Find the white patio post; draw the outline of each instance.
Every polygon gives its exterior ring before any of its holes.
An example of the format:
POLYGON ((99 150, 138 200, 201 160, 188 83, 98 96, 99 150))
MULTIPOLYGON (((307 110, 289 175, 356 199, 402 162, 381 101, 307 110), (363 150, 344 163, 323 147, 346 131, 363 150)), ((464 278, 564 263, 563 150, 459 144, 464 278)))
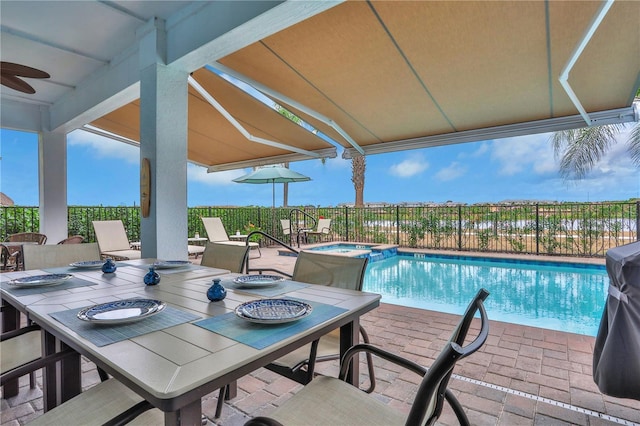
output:
POLYGON ((59 132, 40 132, 38 140, 39 178, 39 195, 40 233, 47 235, 47 244, 55 244, 68 236, 67 179, 67 153, 66 134, 59 132))
POLYGON ((140 157, 149 159, 151 183, 149 217, 141 219, 142 256, 170 260, 186 260, 188 256, 187 236, 187 123, 188 73, 165 65, 166 51, 166 40, 163 21, 154 19, 140 41, 140 157))

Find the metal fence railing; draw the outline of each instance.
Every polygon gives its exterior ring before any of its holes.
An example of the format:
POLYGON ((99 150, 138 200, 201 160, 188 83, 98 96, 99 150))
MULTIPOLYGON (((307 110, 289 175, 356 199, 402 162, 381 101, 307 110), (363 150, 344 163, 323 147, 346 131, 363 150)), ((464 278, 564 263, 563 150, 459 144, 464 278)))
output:
MULTIPOLYGON (((377 207, 299 207, 311 217, 332 219, 330 239, 341 241, 398 245, 408 247, 450 250, 602 257, 609 248, 639 240, 640 201, 628 202, 543 204, 539 203, 505 205, 501 204, 416 206, 386 205, 377 207)), ((221 217, 228 233, 247 233, 261 229, 279 239, 286 240, 280 225, 280 219, 290 219, 290 208, 240 207, 196 207, 188 209, 188 231, 190 236, 196 234, 207 235, 199 217, 221 217)), ((82 234, 87 241, 96 241, 91 221, 95 220, 122 219, 130 241, 140 240, 140 218, 139 207, 69 206, 68 211, 68 235, 82 234)), ((37 232, 39 228, 39 211, 37 207, 23 207, 14 206, 0 208, 0 239, 5 240, 9 234, 20 232, 37 232)), ((299 227, 312 227, 311 219, 301 214, 299 227)))

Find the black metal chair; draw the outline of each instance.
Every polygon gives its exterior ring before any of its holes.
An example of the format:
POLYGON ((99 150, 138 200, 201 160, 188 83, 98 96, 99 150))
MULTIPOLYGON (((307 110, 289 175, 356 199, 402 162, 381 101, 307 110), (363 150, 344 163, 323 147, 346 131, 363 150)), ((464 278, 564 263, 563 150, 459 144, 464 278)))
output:
POLYGON ((339 378, 319 377, 315 379, 267 417, 259 417, 249 420, 244 426, 279 426, 287 424, 322 425, 335 424, 400 425, 414 426, 426 424, 433 425, 442 412, 445 398, 452 408, 460 424, 469 426, 469 421, 461 405, 447 386, 454 367, 457 361, 472 354, 482 346, 488 337, 489 325, 483 302, 489 293, 482 288, 471 302, 457 328, 439 356, 428 369, 384 350, 368 344, 358 344, 351 348, 342 359, 339 378), (361 352, 366 352, 398 365, 423 376, 408 416, 402 413, 348 384, 344 380, 352 357, 361 352), (463 346, 473 318, 479 310, 481 318, 481 326, 478 335, 471 343, 463 346))

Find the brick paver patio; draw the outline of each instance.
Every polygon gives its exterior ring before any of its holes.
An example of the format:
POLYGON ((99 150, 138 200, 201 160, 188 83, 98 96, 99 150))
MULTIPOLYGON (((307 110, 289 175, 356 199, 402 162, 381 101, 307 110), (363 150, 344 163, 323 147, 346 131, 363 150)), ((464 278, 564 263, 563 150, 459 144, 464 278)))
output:
MULTIPOLYGON (((611 424, 640 425, 640 401, 608 397, 600 393, 591 376, 594 337, 492 321, 488 341, 478 352, 458 364, 450 384, 474 425, 606 425, 611 424)), ((370 336, 372 342, 426 366, 430 365, 448 339, 459 318, 454 315, 382 303, 379 308, 363 316, 362 321, 370 336)), ((216 404, 217 391, 203 398, 203 411, 215 424, 240 426, 251 416, 265 414, 295 393, 301 386, 265 369, 260 369, 238 381, 238 396, 226 404, 221 419, 212 419, 216 404)), ((419 378, 378 360, 375 397, 401 410, 408 410, 419 378)), ((29 390, 28 377, 23 377, 19 396, 1 401, 1 426, 23 425, 43 412, 40 388, 29 390)), ((274 249, 262 249, 262 258, 250 260, 251 267, 265 266, 291 271, 296 258, 277 255, 274 249)), ((83 360, 83 387, 90 387, 99 381, 94 364, 83 360)), ((318 371, 325 374, 337 375, 337 362, 319 364, 318 371)), ((445 411, 438 424, 457 424, 455 417, 445 404, 445 411)), ((361 368, 361 380, 366 382, 365 369, 361 368)))

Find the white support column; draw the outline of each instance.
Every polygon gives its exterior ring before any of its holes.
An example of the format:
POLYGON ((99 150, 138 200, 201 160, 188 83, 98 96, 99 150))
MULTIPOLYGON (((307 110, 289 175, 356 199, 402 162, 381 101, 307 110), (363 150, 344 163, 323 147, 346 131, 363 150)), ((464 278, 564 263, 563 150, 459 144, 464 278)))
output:
POLYGON ((150 161, 151 188, 150 195, 151 200, 149 217, 141 219, 142 256, 170 260, 184 260, 188 258, 187 247, 187 126, 188 72, 168 67, 160 63, 164 57, 165 44, 164 30, 161 22, 156 22, 156 28, 144 36, 140 43, 141 59, 140 118, 141 159, 147 157, 150 161))
POLYGON ((39 196, 40 232, 47 235, 47 244, 55 244, 68 236, 67 181, 67 166, 66 133, 42 132, 39 135, 39 196))

